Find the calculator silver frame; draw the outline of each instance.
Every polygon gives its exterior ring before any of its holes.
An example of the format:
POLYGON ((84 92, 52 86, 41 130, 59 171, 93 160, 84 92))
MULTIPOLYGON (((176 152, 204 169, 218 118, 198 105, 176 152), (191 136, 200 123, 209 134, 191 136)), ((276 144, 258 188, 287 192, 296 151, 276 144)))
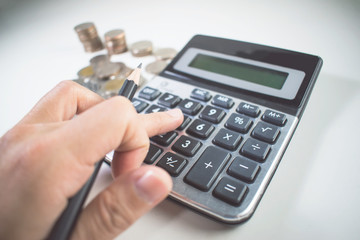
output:
MULTIPOLYGON (((221 177, 225 176, 227 171, 223 170, 208 192, 203 192, 185 183, 183 179, 186 174, 195 162, 188 163, 178 177, 172 177, 174 185, 169 197, 199 212, 212 217, 222 222, 233 224, 242 222, 246 220, 253 214, 271 179, 282 157, 299 121, 297 117, 284 113, 287 118, 287 123, 281 130, 288 133, 280 135, 276 142, 281 142, 281 146, 274 145, 266 161, 262 164, 268 169, 265 174, 260 170, 257 177, 258 179, 263 178, 262 182, 255 182, 247 185, 254 189, 258 189, 255 193, 251 193, 251 197, 252 201, 247 202, 246 196, 239 207, 233 206, 214 197, 209 198, 221 177), (200 199, 208 204, 201 204, 195 199, 200 199), (187 197, 190 195, 194 196, 195 200, 187 197), (273 155, 276 151, 277 155, 273 155)), ((195 86, 158 76, 151 80, 143 87, 150 87, 155 88, 163 92, 168 92, 178 95, 183 99, 189 97, 184 94, 190 92, 195 86)), ((227 97, 233 98, 236 106, 242 101, 259 106, 262 114, 267 109, 273 110, 281 113, 283 112, 263 106, 248 101, 221 94, 227 97)), ((164 147, 153 143, 164 150, 153 164, 154 166, 166 152, 171 152, 176 153, 169 147, 164 147)), ((200 140, 204 144, 211 144, 212 137, 215 136, 221 127, 216 127, 216 129, 207 140, 200 140)), ((194 156, 190 158, 184 156, 185 159, 198 159, 204 150, 203 146, 194 156)), ((230 151, 232 156, 225 165, 223 169, 227 169, 230 165, 236 155, 230 151)), ((261 117, 255 119, 248 133, 249 135, 261 117)), ((111 162, 112 156, 110 152, 106 157, 107 162, 111 162)), ((181 131, 174 142, 181 136, 187 134, 181 131)), ((219 93, 211 90, 207 90, 214 96, 219 93)), ((244 139, 236 151, 243 147, 244 139)), ((229 110, 225 110, 227 113, 226 118, 229 118, 229 110)), ((221 124, 227 121, 224 119, 221 124)), ((202 102, 203 106, 206 103, 202 102)))
POLYGON ((289 100, 293 100, 296 96, 305 76, 305 72, 298 70, 281 66, 244 58, 211 51, 192 47, 187 49, 180 59, 175 63, 174 68, 175 70, 212 81, 230 86, 277 97, 289 100), (189 65, 198 54, 202 54, 247 64, 256 66, 272 70, 283 72, 288 74, 287 78, 284 83, 281 89, 277 89, 239 79, 191 67, 189 65))

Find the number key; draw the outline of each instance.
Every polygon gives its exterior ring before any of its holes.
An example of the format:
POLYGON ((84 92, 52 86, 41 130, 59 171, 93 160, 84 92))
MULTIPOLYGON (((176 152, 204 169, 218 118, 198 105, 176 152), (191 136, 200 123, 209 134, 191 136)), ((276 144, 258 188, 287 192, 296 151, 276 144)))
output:
POLYGON ((197 151, 198 151, 202 144, 198 141, 187 136, 182 135, 179 139, 178 139, 172 147, 173 150, 177 152, 186 156, 194 156, 197 151))
POLYGON ((180 97, 177 96, 169 93, 166 93, 162 95, 158 101, 159 104, 164 106, 167 107, 172 108, 176 106, 181 100, 180 97))
POLYGON ((179 105, 178 107, 185 113, 191 115, 195 115, 199 112, 202 107, 202 106, 199 102, 193 101, 189 99, 184 99, 179 105))
POLYGON ((214 130, 214 126, 204 121, 197 119, 193 121, 193 122, 189 127, 187 130, 187 133, 196 137, 202 138, 204 139, 208 138, 213 131, 214 130))
POLYGON ((210 106, 206 106, 204 110, 201 113, 199 117, 202 119, 207 120, 214 123, 219 123, 224 117, 226 113, 222 110, 218 108, 210 106))

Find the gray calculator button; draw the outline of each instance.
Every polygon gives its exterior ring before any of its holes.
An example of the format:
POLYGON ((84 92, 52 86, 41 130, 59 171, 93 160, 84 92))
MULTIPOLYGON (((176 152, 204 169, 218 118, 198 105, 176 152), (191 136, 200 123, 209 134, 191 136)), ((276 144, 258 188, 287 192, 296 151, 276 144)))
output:
POLYGON ((204 152, 198 160, 193 166, 186 176, 184 180, 189 184, 199 189, 204 191, 208 191, 222 169, 230 157, 230 155, 227 151, 210 146, 204 152))
POLYGON ((211 96, 210 92, 207 91, 202 89, 196 88, 191 92, 191 98, 193 98, 204 101, 209 101, 211 98, 211 96))
POLYGON ((225 148, 229 150, 235 150, 238 146, 240 143, 242 138, 239 133, 222 128, 217 134, 213 140, 213 143, 221 147, 225 148))
POLYGON ((183 155, 188 156, 194 156, 195 154, 200 148, 202 144, 201 142, 187 136, 183 135, 176 141, 172 147, 173 150, 183 155))
POLYGON ((226 114, 222 109, 211 106, 206 106, 204 110, 203 110, 199 116, 202 119, 215 123, 220 123, 222 119, 223 119, 226 114))
POLYGON ((173 108, 174 107, 181 101, 180 97, 177 96, 169 93, 165 93, 159 98, 158 102, 159 104, 169 108, 173 108))
POLYGON ((150 144, 148 152, 144 160, 144 162, 148 164, 152 164, 159 156, 162 152, 162 149, 152 144, 150 144))
POLYGON ((199 112, 202 107, 202 106, 199 102, 188 99, 184 99, 178 106, 182 111, 183 113, 191 115, 195 115, 199 112))
POLYGON ((135 108, 137 112, 138 113, 142 112, 148 105, 147 103, 136 98, 133 98, 132 103, 135 108))
POLYGON ((166 109, 157 105, 153 105, 151 106, 147 109, 145 113, 151 113, 162 112, 166 110, 166 109))
POLYGON ((260 121, 255 127, 252 133, 252 136, 260 140, 262 140, 270 143, 274 143, 279 135, 280 133, 279 127, 273 126, 275 125, 270 124, 260 121))
POLYGON ((151 137, 151 140, 159 144, 159 145, 166 146, 170 145, 171 142, 177 137, 177 133, 175 131, 171 131, 164 134, 158 135, 151 137))
POLYGON ((156 165, 166 170, 170 175, 174 176, 178 176, 187 164, 187 160, 175 154, 168 152, 159 160, 160 161, 156 165))
POLYGON ((270 151, 270 145, 263 142, 259 141, 255 139, 250 138, 246 140, 240 151, 241 154, 250 158, 261 162, 265 161, 265 160, 267 156, 270 151))
POLYGON ((260 169, 260 168, 259 164, 254 161, 247 159, 243 157, 236 157, 232 163, 231 164, 227 172, 232 176, 241 180, 243 180, 249 182, 253 182, 256 176, 260 169))
POLYGON ((212 101, 212 105, 213 104, 217 106, 229 109, 234 105, 234 101, 230 98, 225 96, 220 95, 216 95, 216 97, 215 95, 212 101))
POLYGON ((252 124, 252 120, 244 115, 235 113, 232 113, 227 122, 225 123, 225 127, 229 128, 229 129, 242 133, 247 133, 250 128, 252 124))
POLYGON ((242 102, 241 102, 236 110, 237 110, 237 112, 247 115, 251 117, 257 117, 259 115, 260 111, 259 107, 257 106, 242 102))
POLYGON ((215 197, 216 197, 232 205, 238 206, 241 202, 244 197, 245 197, 247 190, 247 186, 239 181, 231 178, 229 177, 223 177, 219 182, 215 189, 213 193, 215 197))
POLYGON ((263 115, 262 118, 264 121, 275 124, 275 125, 282 126, 284 125, 286 121, 286 117, 285 114, 284 114, 269 110, 266 110, 263 115))
POLYGON ((159 90, 153 88, 147 87, 146 87, 139 92, 139 96, 140 98, 144 98, 144 99, 152 101, 153 100, 157 98, 161 93, 159 90))
POLYGON ((191 118, 185 115, 184 114, 184 118, 182 124, 176 129, 179 130, 180 130, 180 131, 185 129, 191 121, 191 118))
POLYGON ((196 137, 204 139, 208 138, 215 128, 214 126, 207 122, 197 119, 195 120, 194 120, 192 124, 188 127, 187 132, 189 134, 196 137))

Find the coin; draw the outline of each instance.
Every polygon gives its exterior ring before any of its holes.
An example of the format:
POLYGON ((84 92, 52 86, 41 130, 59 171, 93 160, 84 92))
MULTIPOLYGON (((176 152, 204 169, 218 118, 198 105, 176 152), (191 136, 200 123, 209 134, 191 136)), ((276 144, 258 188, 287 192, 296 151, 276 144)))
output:
POLYGON ((88 66, 86 67, 85 67, 78 71, 77 75, 78 75, 80 79, 87 79, 93 76, 94 75, 94 71, 92 66, 88 66))
POLYGON ((110 62, 107 62, 94 69, 95 70, 95 74, 99 79, 104 80, 110 79, 110 77, 118 75, 121 71, 121 67, 119 64, 110 62))
POLYGON ((118 54, 122 53, 127 51, 127 49, 125 37, 125 33, 123 30, 119 29, 115 29, 105 33, 105 45, 108 51, 109 55, 118 54))
POLYGON ((171 48, 163 48, 156 50, 154 53, 155 58, 158 60, 167 60, 172 59, 176 56, 177 52, 175 49, 171 48))
POLYGON ((150 73, 154 74, 158 74, 166 68, 167 64, 167 62, 159 60, 160 61, 156 61, 151 63, 146 66, 145 70, 150 73))
POLYGON ((98 68, 107 63, 110 62, 110 59, 108 55, 101 54, 101 55, 94 56, 94 57, 90 59, 90 63, 91 65, 94 69, 96 72, 96 68, 98 68))
POLYGON ((91 22, 87 22, 78 25, 74 27, 74 29, 78 35, 79 39, 82 43, 85 51, 88 52, 94 52, 103 49, 104 47, 102 42, 98 35, 95 25, 91 22))
POLYGON ((149 41, 140 41, 131 45, 131 52, 133 56, 137 57, 141 57, 146 56, 151 54, 153 49, 152 43, 149 41))

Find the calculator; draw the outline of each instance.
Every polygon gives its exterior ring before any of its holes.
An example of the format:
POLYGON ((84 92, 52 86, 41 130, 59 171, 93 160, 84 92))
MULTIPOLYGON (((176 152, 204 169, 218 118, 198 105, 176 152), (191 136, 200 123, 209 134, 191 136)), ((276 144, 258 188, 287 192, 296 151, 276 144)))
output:
POLYGON ((149 150, 144 163, 158 166, 164 169, 172 176, 173 188, 169 197, 207 216, 219 221, 232 224, 243 222, 252 216, 275 172, 297 126, 304 110, 322 65, 322 59, 317 56, 251 43, 202 35, 195 35, 164 70, 140 89, 133 100, 133 104, 138 113, 146 114, 179 107, 184 113, 184 121, 176 130, 152 137, 149 150))

